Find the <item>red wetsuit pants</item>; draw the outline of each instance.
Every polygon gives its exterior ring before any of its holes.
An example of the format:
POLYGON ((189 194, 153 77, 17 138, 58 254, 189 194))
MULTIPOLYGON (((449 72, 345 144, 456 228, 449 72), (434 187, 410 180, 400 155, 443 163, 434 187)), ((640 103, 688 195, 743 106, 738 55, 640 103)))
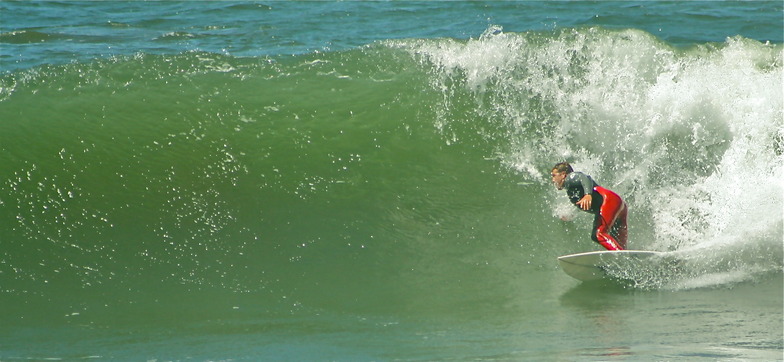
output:
POLYGON ((603 197, 603 201, 599 213, 595 215, 594 224, 594 231, 591 238, 608 250, 625 250, 627 243, 627 206, 620 196, 613 192, 600 186, 597 186, 593 189, 603 197))

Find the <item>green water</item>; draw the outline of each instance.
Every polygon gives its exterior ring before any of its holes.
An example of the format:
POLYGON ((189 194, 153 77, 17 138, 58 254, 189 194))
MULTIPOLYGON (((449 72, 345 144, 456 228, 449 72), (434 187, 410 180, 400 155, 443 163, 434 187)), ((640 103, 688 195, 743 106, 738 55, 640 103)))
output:
MULTIPOLYGON (((583 285, 551 271, 507 264, 505 272, 497 272, 501 266, 492 264, 483 266, 464 266, 465 272, 437 276, 432 272, 417 285, 405 285, 406 293, 392 293, 381 301, 351 288, 331 286, 317 295, 290 294, 290 304, 282 303, 273 309, 267 306, 263 295, 232 295, 176 290, 148 295, 135 302, 98 297, 53 309, 48 303, 27 302, 22 314, 36 314, 35 319, 11 324, 15 333, 3 335, 5 358, 19 357, 80 359, 95 356, 118 358, 182 359, 186 356, 208 359, 427 360, 448 358, 467 359, 538 360, 721 360, 730 359, 777 360, 780 341, 773 331, 778 328, 781 299, 769 296, 782 294, 780 276, 762 283, 719 289, 688 291, 641 291, 609 286, 583 285)), ((389 285, 393 290, 408 280, 404 272, 400 283, 389 285)))

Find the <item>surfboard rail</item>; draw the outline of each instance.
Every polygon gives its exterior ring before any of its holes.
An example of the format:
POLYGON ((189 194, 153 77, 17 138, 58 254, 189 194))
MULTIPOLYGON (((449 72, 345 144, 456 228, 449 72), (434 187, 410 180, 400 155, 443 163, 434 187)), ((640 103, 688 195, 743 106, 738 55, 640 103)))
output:
POLYGON ((590 281, 606 279, 618 276, 613 272, 634 268, 641 260, 661 255, 661 252, 641 250, 621 250, 619 251, 596 251, 565 255, 557 258, 558 262, 565 273, 574 278, 583 281, 590 281))

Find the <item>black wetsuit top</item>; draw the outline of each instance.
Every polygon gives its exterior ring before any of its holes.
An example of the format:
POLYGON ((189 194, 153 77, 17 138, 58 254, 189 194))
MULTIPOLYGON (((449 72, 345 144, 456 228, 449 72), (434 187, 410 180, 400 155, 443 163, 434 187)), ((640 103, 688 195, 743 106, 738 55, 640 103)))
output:
POLYGON ((581 209, 577 202, 584 197, 587 190, 592 196, 591 210, 582 210, 594 214, 598 214, 602 205, 603 201, 602 195, 595 191, 594 187, 599 186, 591 177, 581 172, 570 172, 564 180, 563 188, 565 189, 570 200, 576 206, 581 209))

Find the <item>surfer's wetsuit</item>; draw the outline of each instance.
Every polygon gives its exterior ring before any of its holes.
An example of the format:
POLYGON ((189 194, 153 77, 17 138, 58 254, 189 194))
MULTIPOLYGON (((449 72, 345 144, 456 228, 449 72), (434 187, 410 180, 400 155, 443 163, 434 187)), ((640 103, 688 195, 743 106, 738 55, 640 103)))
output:
POLYGON ((577 206, 577 202, 582 199, 588 190, 592 196, 591 208, 585 211, 595 215, 593 231, 591 236, 593 240, 597 242, 608 250, 622 250, 626 248, 627 240, 627 207, 624 201, 615 193, 598 185, 590 176, 580 172, 571 172, 566 177, 563 185, 571 202, 577 206))

